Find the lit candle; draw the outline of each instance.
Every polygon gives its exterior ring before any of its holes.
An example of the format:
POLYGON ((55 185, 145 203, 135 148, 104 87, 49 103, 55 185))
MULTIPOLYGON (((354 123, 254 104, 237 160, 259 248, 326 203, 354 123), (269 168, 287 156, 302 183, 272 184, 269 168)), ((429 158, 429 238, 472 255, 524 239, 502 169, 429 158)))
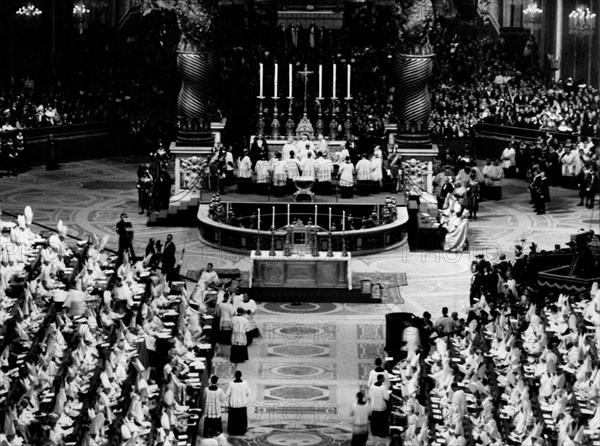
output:
POLYGON ((259 97, 263 97, 263 82, 264 68, 262 63, 260 63, 259 68, 259 97))
POLYGON ((350 98, 351 96, 351 67, 349 63, 347 66, 347 98, 350 98))
POLYGON ((260 232, 261 218, 260 208, 258 208, 257 224, 257 228, 260 232))
POLYGON ((293 82, 292 77, 292 64, 289 64, 289 98, 292 98, 292 86, 293 82))
POLYGON ((319 90, 318 97, 319 99, 322 98, 322 66, 320 63, 319 68, 319 90))
POLYGON ((329 208, 329 229, 331 229, 332 225, 332 211, 330 206, 329 208))
POLYGON ((317 205, 315 205, 314 216, 314 224, 316 227, 317 223, 317 205))
POLYGON ((288 202, 287 207, 287 224, 289 227, 290 223, 290 205, 288 202))
POLYGON ((278 96, 278 65, 279 64, 275 63, 274 74, 274 98, 277 98, 278 96))
POLYGON ((333 66, 333 79, 332 94, 332 98, 335 99, 336 97, 336 73, 337 67, 335 63, 333 66))
POLYGON ((272 206, 272 226, 274 229, 275 225, 275 206, 272 206))
POLYGON ((343 211, 342 224, 342 231, 345 231, 345 211, 343 211))

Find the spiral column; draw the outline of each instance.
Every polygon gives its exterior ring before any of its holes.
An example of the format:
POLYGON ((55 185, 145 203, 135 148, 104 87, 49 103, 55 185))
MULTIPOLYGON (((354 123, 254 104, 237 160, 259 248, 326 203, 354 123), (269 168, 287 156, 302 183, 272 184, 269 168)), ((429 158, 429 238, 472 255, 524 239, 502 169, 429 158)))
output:
POLYGON ((404 146, 424 146, 431 147, 431 138, 429 132, 429 122, 431 111, 431 100, 427 85, 432 72, 434 54, 422 55, 414 55, 395 52, 393 59, 393 67, 396 96, 395 101, 395 106, 398 124, 398 132, 395 139, 398 144, 404 146))
POLYGON ((177 55, 178 70, 182 80, 182 86, 178 98, 178 108, 180 123, 180 128, 177 140, 178 144, 183 144, 193 146, 213 146, 213 139, 210 129, 210 117, 209 106, 214 77, 216 62, 214 51, 203 49, 195 50, 179 51, 177 55))

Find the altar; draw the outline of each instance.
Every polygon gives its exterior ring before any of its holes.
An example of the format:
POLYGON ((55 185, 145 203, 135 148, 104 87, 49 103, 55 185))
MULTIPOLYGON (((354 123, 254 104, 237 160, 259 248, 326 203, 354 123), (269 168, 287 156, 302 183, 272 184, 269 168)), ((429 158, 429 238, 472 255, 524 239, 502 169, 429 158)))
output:
POLYGON ((333 252, 331 257, 327 257, 327 252, 319 252, 317 257, 309 253, 293 253, 289 256, 285 256, 283 251, 275 251, 275 255, 271 255, 266 249, 260 256, 253 252, 250 257, 252 264, 250 270, 249 287, 278 288, 332 288, 352 290, 352 275, 350 263, 351 259, 350 253, 343 257, 341 252, 333 252))

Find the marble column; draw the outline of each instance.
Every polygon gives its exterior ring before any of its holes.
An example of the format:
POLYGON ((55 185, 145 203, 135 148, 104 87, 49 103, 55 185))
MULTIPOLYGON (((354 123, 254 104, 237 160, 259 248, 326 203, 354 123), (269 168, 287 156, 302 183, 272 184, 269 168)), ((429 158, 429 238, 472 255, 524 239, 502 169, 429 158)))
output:
POLYGON ((564 0, 556 0, 556 10, 555 33, 555 43, 554 54, 556 58, 559 58, 558 67, 554 74, 555 81, 558 81, 561 77, 561 67, 563 59, 562 50, 563 39, 564 9, 564 0))

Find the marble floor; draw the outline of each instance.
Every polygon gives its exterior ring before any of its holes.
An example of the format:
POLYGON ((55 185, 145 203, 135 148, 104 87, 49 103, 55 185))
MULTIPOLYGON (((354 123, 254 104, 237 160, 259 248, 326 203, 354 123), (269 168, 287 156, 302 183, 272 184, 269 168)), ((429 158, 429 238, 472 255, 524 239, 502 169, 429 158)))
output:
MULTIPOLYGON (((349 440, 348 409, 357 390, 364 384, 366 375, 374 358, 383 354, 385 338, 385 314, 391 311, 421 313, 428 310, 436 319, 444 306, 463 315, 468 306, 469 264, 480 253, 493 261, 503 252, 510 260, 515 245, 535 241, 541 249, 552 249, 555 243, 565 243, 571 234, 580 229, 599 229, 598 211, 576 206, 578 202, 577 191, 558 188, 551 188, 551 199, 545 215, 535 215, 529 202, 529 193, 525 183, 518 180, 506 180, 501 202, 481 202, 478 219, 470 224, 470 250, 461 253, 427 252, 409 252, 406 247, 371 256, 352 258, 352 270, 361 273, 406 273, 408 285, 401 289, 402 299, 378 305, 360 304, 330 304, 296 307, 272 303, 261 304, 256 318, 263 329, 263 338, 250 347, 251 360, 239 367, 251 385, 253 405, 248 411, 251 428, 246 436, 229 438, 236 445, 309 446, 319 444, 343 444, 349 440)), ((128 212, 135 229, 135 251, 142 252, 149 237, 164 240, 168 233, 173 234, 179 255, 185 249, 182 271, 201 269, 208 260, 218 268, 235 267, 245 271, 251 266, 248 257, 218 251, 201 243, 195 226, 171 228, 146 226, 146 216, 137 214, 136 169, 140 159, 123 157, 63 164, 58 171, 48 172, 38 167, 16 177, 0 177, 0 209, 6 214, 0 217, 8 221, 8 214, 22 213, 25 205, 33 207, 35 222, 55 228, 59 218, 70 228, 69 234, 82 237, 90 233, 111 235, 108 247, 116 248, 115 224, 121 212, 128 212)), ((215 371, 226 385, 233 370, 227 359, 227 350, 215 359, 215 371)), ((370 445, 386 442, 370 439, 370 445)))

